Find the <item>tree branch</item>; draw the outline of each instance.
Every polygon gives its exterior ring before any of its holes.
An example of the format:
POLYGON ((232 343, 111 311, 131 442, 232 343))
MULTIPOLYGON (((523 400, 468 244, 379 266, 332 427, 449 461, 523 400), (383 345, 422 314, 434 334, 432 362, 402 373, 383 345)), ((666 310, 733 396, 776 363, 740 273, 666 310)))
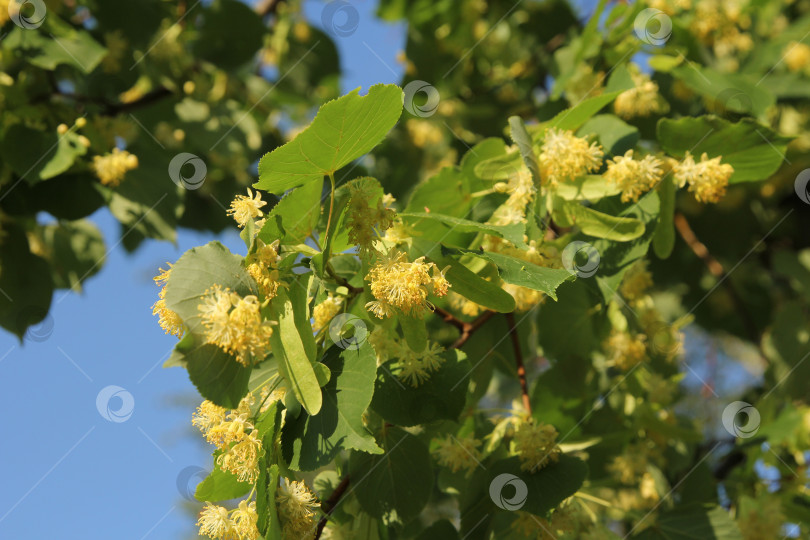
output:
POLYGON ((471 323, 463 323, 462 334, 451 346, 451 348, 461 348, 473 334, 476 331, 492 317, 496 313, 493 311, 487 311, 471 323))
POLYGON ((454 326, 463 332, 465 328, 466 323, 457 318, 449 312, 439 307, 435 307, 434 312, 441 316, 444 321, 454 326))
POLYGON ((711 254, 706 246, 699 240, 689 224, 685 216, 677 211, 674 216, 674 224, 679 234, 694 254, 703 261, 710 273, 724 285, 732 300, 741 319, 743 326, 753 343, 759 343, 760 334, 750 313, 730 280, 721 263, 711 254))
POLYGON ((516 361, 518 378, 520 383, 522 400, 525 409, 530 416, 532 412, 526 377, 526 372, 517 331, 517 326, 515 322, 514 313, 510 312, 505 314, 514 351, 516 361))
POLYGON ((344 494, 347 489, 350 482, 350 478, 347 474, 341 481, 326 501, 323 502, 322 509, 324 510, 325 514, 318 523, 314 539, 315 540, 319 539, 327 523, 330 515, 337 505, 340 499, 344 494))

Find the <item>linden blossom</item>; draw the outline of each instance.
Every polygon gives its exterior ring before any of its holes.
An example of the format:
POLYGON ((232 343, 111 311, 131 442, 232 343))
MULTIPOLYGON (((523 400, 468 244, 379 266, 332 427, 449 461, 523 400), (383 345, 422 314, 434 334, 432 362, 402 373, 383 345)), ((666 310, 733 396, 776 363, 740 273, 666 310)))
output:
POLYGON ((406 256, 403 252, 392 251, 368 272, 366 280, 370 282, 371 293, 378 300, 366 303, 366 308, 381 319, 392 316, 395 308, 408 315, 420 317, 426 312, 432 310, 432 305, 427 299, 430 292, 437 296, 445 296, 450 285, 444 276, 444 271, 440 271, 434 263, 426 263, 423 256, 412 262, 406 262, 406 256))
POLYGON ((641 160, 633 160, 633 152, 631 148, 622 156, 617 156, 607 162, 607 170, 603 176, 607 181, 615 184, 621 188, 622 192, 621 198, 622 202, 637 201, 640 195, 655 187, 660 182, 663 173, 662 168, 664 162, 650 155, 646 156, 641 160))
POLYGON ((304 538, 313 533, 315 525, 315 514, 314 509, 320 506, 315 497, 303 481, 290 481, 285 477, 276 496, 280 518, 284 521, 284 538, 304 538))
POLYGON ((253 193, 250 188, 247 188, 247 196, 239 195, 232 201, 227 214, 233 216, 239 227, 243 228, 251 219, 260 218, 264 215, 260 209, 268 203, 262 200, 260 191, 253 193))
POLYGON ((573 180, 592 171, 599 169, 602 163, 603 149, 596 143, 590 143, 587 139, 575 136, 571 131, 554 128, 550 128, 545 134, 539 160, 543 182, 553 186, 560 182, 573 180))
POLYGON ((673 167, 674 177, 680 188, 689 183, 689 191, 694 193, 697 202, 718 202, 725 194, 729 179, 734 172, 734 168, 730 164, 720 164, 721 156, 710 159, 705 152, 701 155, 700 162, 696 163, 690 152, 687 151, 682 162, 673 167))
POLYGON ((93 161, 93 168, 97 176, 103 185, 107 186, 116 187, 123 181, 125 176, 128 171, 136 169, 139 164, 137 156, 119 148, 114 148, 111 153, 106 154, 102 156, 94 156, 93 161))

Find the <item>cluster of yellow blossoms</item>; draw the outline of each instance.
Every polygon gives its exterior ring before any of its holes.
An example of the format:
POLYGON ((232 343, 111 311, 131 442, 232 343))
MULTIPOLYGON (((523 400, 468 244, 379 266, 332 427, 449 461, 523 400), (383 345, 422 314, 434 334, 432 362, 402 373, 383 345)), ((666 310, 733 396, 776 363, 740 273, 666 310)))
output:
POLYGON ((521 463, 521 470, 534 472, 558 460, 561 450, 557 444, 558 431, 551 425, 537 422, 532 418, 522 422, 518 425, 513 438, 513 451, 519 456, 521 463))
POLYGON ((270 244, 265 244, 260 238, 256 239, 257 246, 256 251, 246 257, 247 271, 257 283, 261 293, 267 300, 275 297, 280 284, 277 266, 280 259, 278 252, 280 240, 276 240, 270 244))
POLYGON ((313 323, 312 327, 314 332, 318 332, 327 326, 334 317, 341 311, 343 303, 343 298, 334 296, 333 294, 329 293, 326 299, 313 307, 313 323))
POLYGON ((116 187, 124 180, 126 173, 137 168, 139 164, 137 156, 119 148, 114 148, 113 151, 102 156, 94 156, 93 161, 93 168, 102 185, 116 187))
POLYGON ((366 308, 381 319, 395 315, 395 308, 406 315, 421 317, 425 312, 433 310, 433 306, 428 300, 428 293, 441 297, 446 295, 450 285, 444 276, 444 271, 440 271, 434 263, 426 263, 423 256, 412 262, 408 262, 405 253, 392 251, 374 266, 365 278, 370 284, 371 293, 377 299, 366 304, 366 308))
POLYGON ((384 231, 393 225, 396 214, 394 210, 386 206, 394 200, 389 196, 380 196, 374 192, 379 189, 379 183, 369 178, 364 178, 353 182, 348 186, 351 194, 347 209, 349 233, 349 238, 351 242, 358 246, 360 258, 367 258, 376 252, 374 241, 380 232, 384 231), (376 204, 372 207, 370 203, 376 197, 376 204))
POLYGON ((200 429, 207 441, 223 451, 217 458, 217 463, 221 469, 236 475, 239 481, 252 483, 256 481, 259 473, 258 462, 262 448, 261 442, 254 425, 250 420, 252 413, 251 409, 255 401, 253 394, 248 394, 239 404, 237 408, 230 411, 207 400, 199 406, 192 419, 192 424, 200 429))
POLYGON ((647 117, 651 115, 663 113, 668 110, 668 106, 659 93, 658 85, 646 74, 640 72, 636 66, 631 64, 631 77, 635 87, 621 93, 614 101, 614 110, 618 116, 627 119, 635 117, 647 117))
POLYGON ((534 198, 536 190, 531 173, 526 167, 522 167, 517 171, 510 175, 507 182, 497 182, 494 187, 495 192, 505 193, 509 195, 508 199, 496 209, 490 221, 497 225, 504 225, 526 222, 526 210, 528 205, 534 198))
POLYGON ((437 440, 437 448, 433 451, 440 465, 448 468, 451 472, 455 473, 463 470, 468 477, 479 465, 482 457, 481 452, 478 448, 482 443, 472 435, 469 435, 459 438, 449 435, 446 438, 437 440))
POLYGON ((688 184, 690 192, 694 193, 695 199, 699 202, 717 202, 725 195, 728 182, 735 169, 730 165, 720 162, 721 156, 709 159, 705 151, 701 156, 700 161, 696 162, 688 150, 682 161, 673 167, 673 174, 677 184, 681 187, 688 184))
POLYGON ((613 331, 605 343, 605 348, 607 352, 608 361, 620 369, 624 371, 631 369, 644 361, 647 356, 646 339, 646 335, 640 334, 634 336, 624 331, 613 331))
POLYGON ((368 340, 377 355, 378 364, 382 364, 390 358, 397 358, 396 362, 392 367, 392 371, 399 378, 415 388, 430 378, 431 372, 437 371, 445 361, 441 355, 445 350, 435 342, 430 342, 420 351, 413 351, 405 342, 382 327, 378 327, 369 335, 368 340))
POLYGON ((623 156, 617 156, 607 162, 607 169, 603 176, 608 181, 618 186, 621 190, 621 202, 637 201, 640 195, 655 187, 660 181, 662 177, 662 161, 650 155, 646 156, 640 160, 633 159, 633 150, 629 149, 623 156))
POLYGON ((206 342, 218 346, 226 352, 235 355, 237 361, 244 365, 250 365, 254 358, 262 358, 269 345, 269 339, 272 334, 271 322, 262 318, 258 298, 254 295, 249 295, 243 298, 228 289, 223 290, 221 286, 215 285, 207 291, 198 309, 205 332, 206 342))
POLYGON ((315 497, 303 481, 290 481, 284 477, 283 483, 276 495, 279 516, 284 524, 283 528, 284 538, 295 539, 301 539, 311 537, 315 531, 316 523, 314 509, 320 506, 315 497))
POLYGON ((553 186, 560 182, 569 181, 598 169, 602 165, 603 150, 597 143, 590 143, 587 139, 575 136, 571 131, 554 128, 550 128, 545 134, 539 160, 543 183, 553 186))
POLYGON ((152 313, 159 317, 159 324, 168 335, 174 335, 181 339, 185 331, 183 321, 177 313, 167 307, 165 299, 166 291, 166 284, 169 279, 172 265, 167 263, 169 267, 167 270, 159 269, 159 274, 153 278, 156 284, 161 287, 159 294, 159 298, 152 307, 152 313))
POLYGON ((225 508, 208 502, 202 511, 197 523, 200 535, 204 535, 217 540, 257 540, 261 537, 257 527, 258 516, 255 502, 242 500, 236 509, 229 511, 225 508))
POLYGON ((239 195, 232 201, 227 214, 233 217, 240 228, 245 227, 249 221, 263 216, 262 209, 267 203, 261 199, 261 195, 258 191, 254 194, 248 187, 247 192, 247 196, 239 195))
POLYGON ((784 61, 788 69, 793 72, 804 72, 810 65, 810 46, 801 42, 793 41, 787 45, 783 53, 784 61))

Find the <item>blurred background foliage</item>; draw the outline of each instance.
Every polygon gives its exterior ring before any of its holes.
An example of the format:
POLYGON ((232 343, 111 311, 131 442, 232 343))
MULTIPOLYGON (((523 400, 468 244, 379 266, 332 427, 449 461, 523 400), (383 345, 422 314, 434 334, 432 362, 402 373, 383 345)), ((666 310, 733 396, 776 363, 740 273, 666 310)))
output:
MULTIPOLYGON (((810 421, 807 409, 810 341, 810 210, 794 190, 797 174, 810 166, 810 47, 810 1, 653 0, 647 4, 589 3, 585 19, 564 1, 381 0, 378 17, 407 23, 407 44, 400 57, 406 75, 400 85, 424 80, 442 96, 433 115, 406 115, 374 154, 336 174, 339 182, 372 173, 398 198, 405 198, 420 182, 433 181, 437 199, 459 197, 457 186, 436 175, 488 137, 504 137, 507 116, 519 115, 531 126, 593 95, 640 86, 646 77, 657 85, 660 101, 647 116, 626 115, 620 108, 601 116, 600 142, 614 154, 622 153, 621 138, 655 147, 657 121, 665 116, 713 114, 732 121, 749 118, 792 138, 776 175, 734 185, 718 205, 700 205, 685 191, 678 194, 672 214, 678 236, 668 259, 650 258, 655 306, 665 319, 687 329, 687 343, 708 333, 717 338, 696 351, 703 357, 696 390, 758 403, 763 429, 741 446, 715 428, 721 411, 687 399, 652 400, 647 371, 624 381, 621 373, 592 368, 614 321, 599 288, 582 280, 560 287, 560 302, 544 304, 537 318, 522 319, 520 334, 529 347, 530 371, 545 370, 533 387, 536 414, 563 432, 572 427, 579 437, 602 437, 609 442, 590 449, 590 482, 609 484, 608 462, 641 433, 669 441, 665 470, 654 470, 661 497, 672 486, 679 500, 733 507, 745 538, 776 538, 751 531, 779 529, 791 521, 806 535, 810 516, 806 469, 810 421), (639 38, 632 27, 641 10, 650 7, 669 16, 672 34, 660 45, 639 38), (723 387, 738 363, 752 377, 723 387), (722 444, 722 459, 702 460, 714 444, 722 444), (606 404, 580 423, 597 398, 606 404)), ((304 18, 299 1, 260 1, 255 7, 235 0, 137 0, 46 0, 47 16, 39 29, 22 29, 6 17, 8 0, 0 0, 0 325, 19 336, 47 315, 54 289, 75 289, 99 270, 109 249, 135 250, 147 238, 173 241, 178 227, 214 231, 232 226, 223 208, 255 180, 258 158, 291 138, 323 102, 339 96, 341 71, 335 42, 352 29, 349 20, 319 31, 304 18), (193 190, 175 184, 167 171, 171 160, 182 151, 201 157, 208 172, 203 185, 193 190), (105 238, 87 218, 105 204, 122 226, 119 238, 105 238), (101 171, 100 159, 115 158, 115 148, 137 158, 119 160, 126 170, 112 179, 101 171)), ((480 385, 492 377, 499 395, 514 395, 511 354, 507 349, 481 359, 503 333, 478 333, 467 348, 480 385)), ((658 358, 656 371, 676 395, 686 369, 658 358)), ((679 538, 652 531, 650 538, 679 538)))

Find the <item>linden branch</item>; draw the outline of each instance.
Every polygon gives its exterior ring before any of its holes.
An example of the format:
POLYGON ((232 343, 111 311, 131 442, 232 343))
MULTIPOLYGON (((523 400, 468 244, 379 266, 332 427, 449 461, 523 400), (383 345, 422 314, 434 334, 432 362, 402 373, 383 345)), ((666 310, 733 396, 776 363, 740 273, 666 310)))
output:
POLYGON ((505 314, 506 319, 509 327, 509 334, 512 342, 517 368, 517 373, 520 384, 522 401, 527 412, 530 416, 532 412, 526 377, 526 371, 522 355, 517 328, 513 311, 505 314))
POLYGON ((320 537, 328 521, 329 517, 336 507, 340 499, 346 491, 350 482, 350 478, 347 474, 341 481, 326 501, 322 505, 325 515, 319 520, 314 538, 314 540, 318 540, 320 537))

